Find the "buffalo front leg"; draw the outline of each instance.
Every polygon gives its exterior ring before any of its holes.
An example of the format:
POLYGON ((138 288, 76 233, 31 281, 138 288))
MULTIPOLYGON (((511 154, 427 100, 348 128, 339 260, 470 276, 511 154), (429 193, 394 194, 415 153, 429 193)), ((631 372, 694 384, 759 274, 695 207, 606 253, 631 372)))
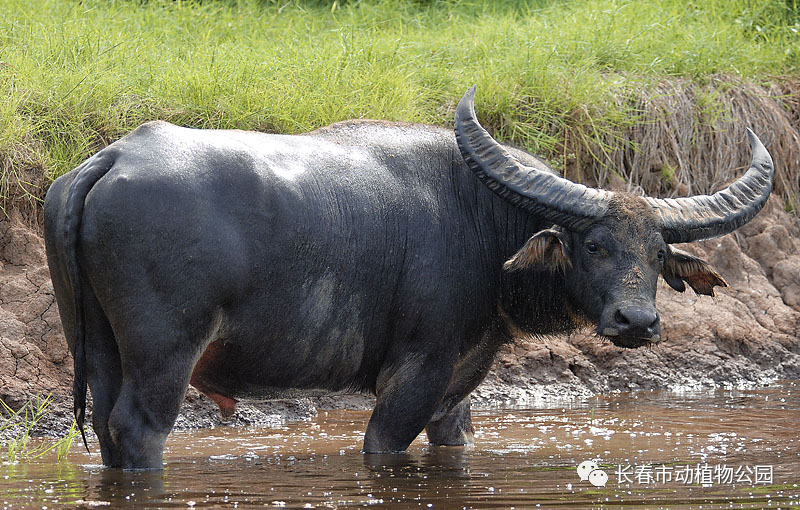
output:
POLYGON ((443 416, 435 421, 430 421, 426 427, 426 431, 428 438, 430 444, 438 446, 460 446, 473 444, 474 440, 474 431, 471 420, 470 407, 470 397, 468 396, 459 403, 443 416))
POLYGON ((496 322, 485 332, 480 342, 458 360, 440 407, 426 427, 429 442, 434 445, 465 445, 473 443, 473 430, 470 412, 470 394, 480 383, 484 379, 490 368, 498 348, 511 338, 505 333, 502 323, 496 322))
POLYGON ((363 449, 364 453, 402 453, 424 428, 438 407, 447 385, 452 369, 446 368, 453 365, 435 355, 421 357, 412 355, 404 357, 401 361, 388 364, 381 372, 378 379, 377 401, 366 431, 363 449))

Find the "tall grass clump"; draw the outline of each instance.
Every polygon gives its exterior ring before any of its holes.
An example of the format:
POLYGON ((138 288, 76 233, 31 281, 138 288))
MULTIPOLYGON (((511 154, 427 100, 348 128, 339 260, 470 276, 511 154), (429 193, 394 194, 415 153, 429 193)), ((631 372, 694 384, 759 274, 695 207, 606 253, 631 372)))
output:
POLYGON ((456 100, 470 84, 479 84, 477 109, 482 121, 496 136, 551 158, 559 170, 574 171, 576 178, 602 173, 617 150, 635 150, 636 144, 624 132, 653 121, 640 92, 655 90, 666 80, 679 80, 690 88, 745 83, 768 86, 781 76, 796 76, 800 62, 800 17, 795 0, 584 0, 493 0, 373 0, 238 0, 174 1, 86 0, 82 2, 7 0, 0 5, 0 201, 0 208, 36 218, 49 181, 142 122, 157 118, 192 127, 251 129, 295 134, 348 118, 369 118, 450 125, 456 100))
POLYGON ((53 452, 59 462, 65 460, 75 440, 80 435, 74 422, 65 436, 57 440, 33 439, 35 433, 48 412, 53 397, 49 396, 45 397, 36 396, 26 402, 16 411, 0 399, 0 437, 6 437, 5 460, 11 463, 34 460, 53 452))

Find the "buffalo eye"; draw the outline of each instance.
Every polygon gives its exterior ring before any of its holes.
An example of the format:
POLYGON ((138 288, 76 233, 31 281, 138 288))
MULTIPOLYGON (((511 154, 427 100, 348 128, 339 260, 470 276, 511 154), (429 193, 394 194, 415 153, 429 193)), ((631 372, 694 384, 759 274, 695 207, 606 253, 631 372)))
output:
POLYGON ((586 249, 588 253, 594 255, 594 254, 598 254, 600 250, 599 246, 595 243, 594 242, 590 242, 586 244, 586 249))
POLYGON ((657 253, 657 258, 660 262, 664 262, 666 258, 666 251, 663 249, 659 249, 657 253))

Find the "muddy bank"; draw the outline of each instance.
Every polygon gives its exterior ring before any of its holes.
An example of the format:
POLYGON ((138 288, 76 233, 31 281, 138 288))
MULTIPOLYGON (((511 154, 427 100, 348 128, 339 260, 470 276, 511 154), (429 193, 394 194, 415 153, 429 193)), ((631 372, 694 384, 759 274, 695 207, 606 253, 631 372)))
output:
MULTIPOLYGON (((661 283, 657 302, 662 315, 664 341, 653 349, 623 350, 585 333, 543 339, 521 338, 501 351, 487 379, 473 396, 478 407, 506 404, 518 404, 548 398, 580 397, 608 391, 657 388, 758 385, 776 379, 800 379, 800 232, 796 218, 786 213, 779 198, 773 197, 763 213, 736 233, 723 238, 681 247, 707 259, 725 276, 731 287, 720 290, 715 298, 694 295, 691 289, 681 295, 661 283)), ((71 419, 71 395, 72 362, 63 337, 40 235, 18 221, 0 221, 0 398, 15 408, 36 394, 53 394, 53 411, 42 428, 65 432, 71 419)), ((286 418, 300 419, 314 416, 317 408, 362 408, 371 404, 368 397, 350 396, 241 406, 229 423, 233 425, 274 424, 286 418)), ((177 423, 179 429, 222 424, 214 404, 191 389, 177 423)))

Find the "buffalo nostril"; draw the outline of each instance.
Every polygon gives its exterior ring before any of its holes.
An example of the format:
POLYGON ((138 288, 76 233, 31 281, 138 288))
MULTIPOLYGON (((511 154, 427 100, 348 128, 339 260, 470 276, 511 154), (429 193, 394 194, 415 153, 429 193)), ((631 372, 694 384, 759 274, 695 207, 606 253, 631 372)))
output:
POLYGON ((622 310, 618 310, 615 312, 614 319, 618 325, 629 325, 629 321, 621 311, 622 310))

